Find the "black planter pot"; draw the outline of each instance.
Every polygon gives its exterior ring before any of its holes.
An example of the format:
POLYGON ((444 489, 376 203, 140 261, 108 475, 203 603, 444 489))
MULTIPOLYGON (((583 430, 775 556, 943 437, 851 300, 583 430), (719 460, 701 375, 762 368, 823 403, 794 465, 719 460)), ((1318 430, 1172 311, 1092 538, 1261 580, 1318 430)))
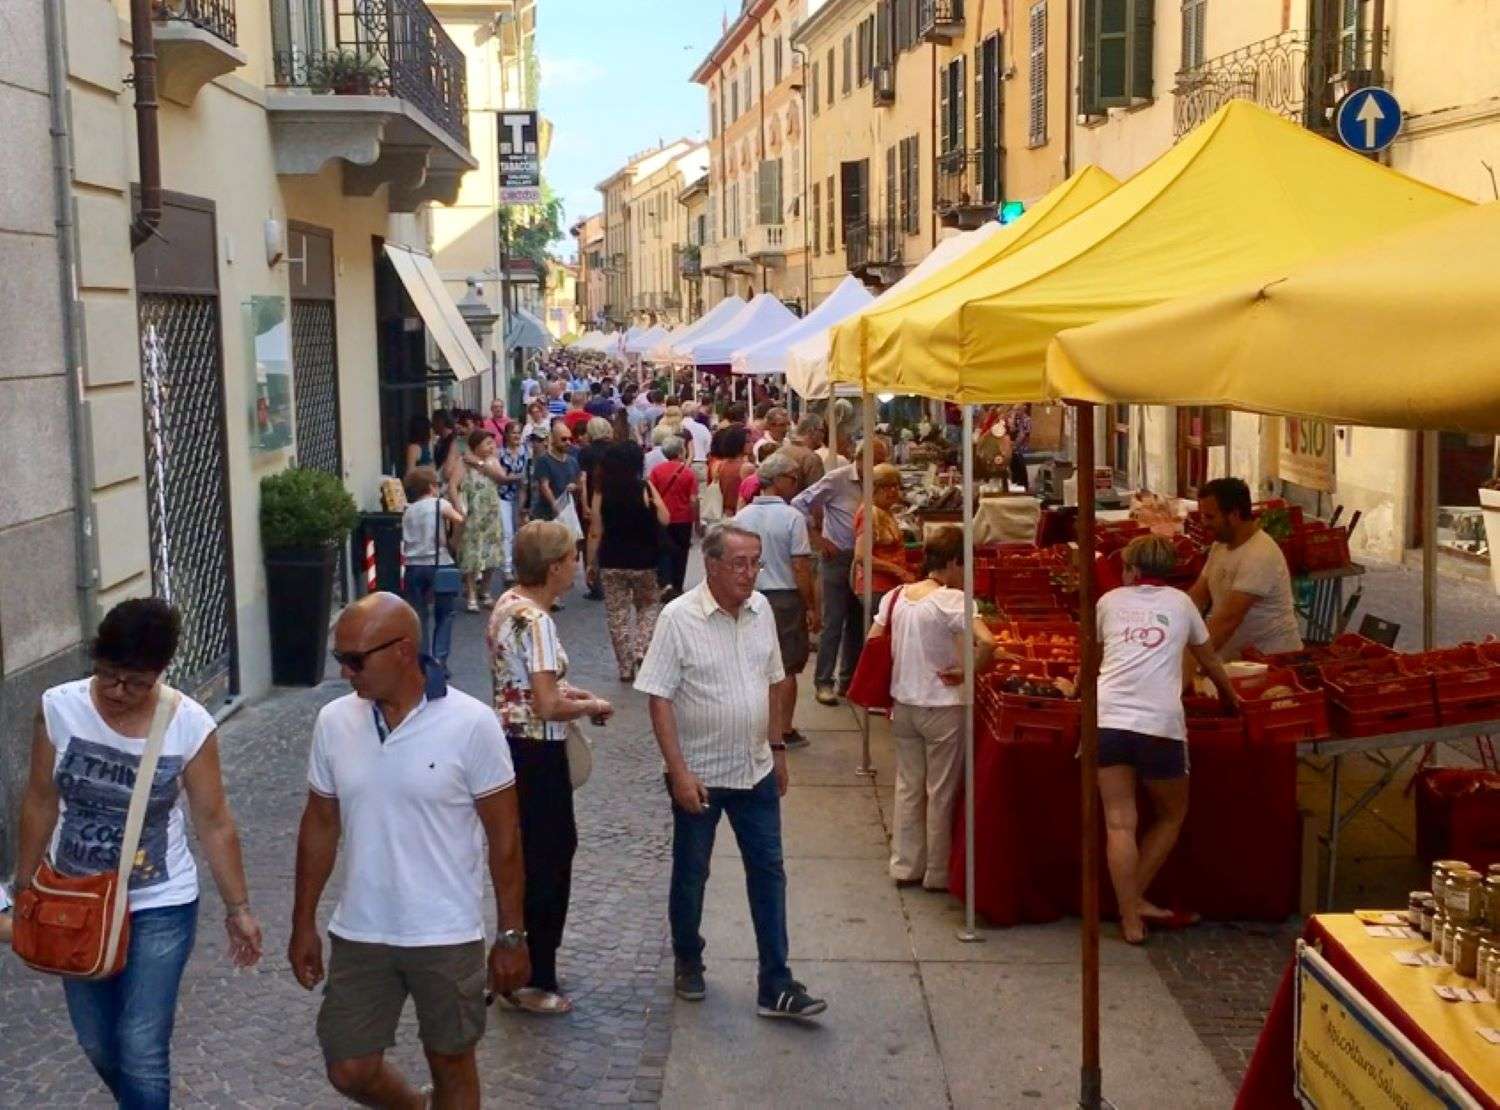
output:
POLYGON ((266 552, 265 560, 273 684, 294 686, 315 686, 324 679, 334 576, 337 565, 337 547, 333 543, 319 547, 284 549, 266 552))

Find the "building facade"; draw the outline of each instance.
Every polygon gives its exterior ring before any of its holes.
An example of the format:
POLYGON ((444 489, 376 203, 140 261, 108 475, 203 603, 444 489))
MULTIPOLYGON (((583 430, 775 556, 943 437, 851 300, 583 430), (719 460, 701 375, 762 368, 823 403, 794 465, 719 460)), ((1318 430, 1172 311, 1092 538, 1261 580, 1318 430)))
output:
POLYGON ((1018 211, 1064 180, 1068 173, 1067 20, 1064 0, 1038 0, 1031 4, 926 3, 915 0, 828 0, 794 35, 794 49, 807 57, 805 89, 810 154, 804 195, 813 306, 852 272, 874 288, 888 287, 930 252, 942 237, 1018 211))
POLYGON ((604 226, 603 215, 598 213, 577 221, 570 227, 570 234, 576 242, 578 276, 576 293, 579 319, 583 328, 596 328, 603 318, 603 308, 606 301, 606 288, 604 226))
POLYGON ((706 89, 709 118, 709 240, 701 250, 701 266, 709 306, 731 293, 747 297, 767 291, 802 312, 807 310, 807 256, 803 234, 804 132, 800 65, 791 43, 808 10, 808 0, 747 0, 691 78, 706 89))
POLYGON ((603 198, 605 298, 604 320, 616 327, 627 327, 635 322, 634 296, 636 275, 632 255, 632 246, 638 241, 635 229, 635 196, 639 183, 693 148, 697 144, 684 138, 634 155, 626 163, 597 186, 603 198))
POLYGON ((709 238, 709 175, 705 172, 684 187, 677 199, 683 210, 686 229, 686 242, 678 261, 678 268, 682 283, 682 320, 689 323, 698 319, 704 313, 704 276, 702 266, 704 247, 709 238))
POLYGON ((395 266, 430 267, 423 241, 403 238, 422 206, 455 197, 461 178, 478 164, 468 146, 463 56, 421 0, 392 0, 403 18, 379 24, 337 19, 333 5, 291 8, 289 0, 176 4, 155 9, 159 142, 138 142, 127 0, 47 0, 14 5, 7 33, 29 49, 0 52, 7 124, 23 142, 7 169, 5 224, 7 336, 29 359, 5 377, 5 442, 16 447, 16 491, 0 512, 0 547, 26 566, 24 598, 1 593, 4 798, 13 798, 29 739, 24 725, 41 685, 83 673, 82 649, 101 614, 123 598, 155 593, 182 612, 184 637, 169 680, 221 714, 270 684, 268 618, 258 515, 259 480, 293 463, 338 475, 364 510, 378 507, 378 482, 405 441, 387 395, 444 376, 429 355, 431 321, 405 288, 395 266), (429 48, 422 65, 412 64, 411 35, 429 48), (343 59, 356 50, 367 60, 353 72, 343 59))
MULTIPOLYGON (((1081 11, 1079 62, 1074 68, 1080 104, 1072 140, 1078 164, 1094 163, 1123 179, 1154 159, 1233 96, 1250 99, 1332 139, 1331 113, 1344 93, 1369 84, 1383 84, 1396 94, 1406 115, 1405 129, 1382 159, 1397 170, 1476 201, 1491 201, 1498 195, 1489 168, 1500 155, 1500 98, 1488 55, 1500 42, 1500 9, 1487 5, 1385 0, 1385 27, 1376 35, 1374 4, 1364 0, 1291 0, 1242 3, 1218 0, 1086 0, 1081 11)), ((1169 409, 1119 406, 1105 408, 1100 445, 1122 484, 1189 496, 1208 478, 1230 473, 1245 477, 1262 495, 1284 495, 1309 507, 1363 514, 1351 541, 1360 557, 1399 562, 1420 542, 1418 436, 1405 431, 1327 426, 1206 408, 1169 409), (1320 445, 1315 485, 1302 485, 1283 476, 1294 468, 1303 475, 1307 445, 1320 445)), ((1478 528, 1478 485, 1494 471, 1495 439, 1443 434, 1439 462, 1441 569, 1454 573, 1485 573, 1477 558, 1464 549, 1478 528)))
POLYGON ((688 183, 701 179, 708 167, 708 147, 702 143, 691 145, 679 155, 664 162, 650 173, 638 175, 631 193, 631 235, 628 252, 631 281, 631 307, 634 318, 645 323, 680 323, 685 315, 680 261, 688 242, 688 216, 678 200, 688 183))

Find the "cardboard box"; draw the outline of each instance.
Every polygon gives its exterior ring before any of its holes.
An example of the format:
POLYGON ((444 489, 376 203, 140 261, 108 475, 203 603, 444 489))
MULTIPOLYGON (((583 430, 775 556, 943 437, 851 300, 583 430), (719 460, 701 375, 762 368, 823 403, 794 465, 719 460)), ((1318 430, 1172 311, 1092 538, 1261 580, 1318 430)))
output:
POLYGON ((1063 442, 1065 406, 1061 404, 1032 404, 1031 409, 1032 427, 1030 441, 1030 450, 1034 452, 1049 452, 1061 450, 1063 442))

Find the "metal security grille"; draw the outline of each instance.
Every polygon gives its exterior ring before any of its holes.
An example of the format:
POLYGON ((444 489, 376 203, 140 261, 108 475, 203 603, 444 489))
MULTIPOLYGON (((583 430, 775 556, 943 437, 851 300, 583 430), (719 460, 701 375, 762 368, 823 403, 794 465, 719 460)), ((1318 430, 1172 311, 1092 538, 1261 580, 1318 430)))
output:
MULTIPOLYGON (((342 468, 334 303, 328 300, 299 300, 292 301, 291 318, 297 462, 299 466, 323 471, 341 478, 342 468)), ((334 584, 334 601, 340 605, 345 601, 346 564, 347 552, 341 546, 338 572, 334 584)))
POLYGON ((233 595, 218 302, 212 295, 141 293, 138 298, 141 343, 149 530, 154 593, 178 607, 182 622, 181 642, 167 679, 212 709, 230 697, 234 650, 233 595))

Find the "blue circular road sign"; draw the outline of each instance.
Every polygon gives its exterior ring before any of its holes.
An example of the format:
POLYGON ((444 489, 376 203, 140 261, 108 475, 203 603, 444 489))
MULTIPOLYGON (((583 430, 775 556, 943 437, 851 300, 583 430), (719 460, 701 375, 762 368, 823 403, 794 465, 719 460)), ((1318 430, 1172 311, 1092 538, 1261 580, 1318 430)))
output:
POLYGON ((1398 101, 1392 93, 1381 87, 1366 87, 1348 94, 1338 105, 1335 115, 1336 130, 1340 141, 1349 148, 1361 153, 1374 153, 1385 149, 1395 140, 1403 125, 1403 113, 1398 101))

